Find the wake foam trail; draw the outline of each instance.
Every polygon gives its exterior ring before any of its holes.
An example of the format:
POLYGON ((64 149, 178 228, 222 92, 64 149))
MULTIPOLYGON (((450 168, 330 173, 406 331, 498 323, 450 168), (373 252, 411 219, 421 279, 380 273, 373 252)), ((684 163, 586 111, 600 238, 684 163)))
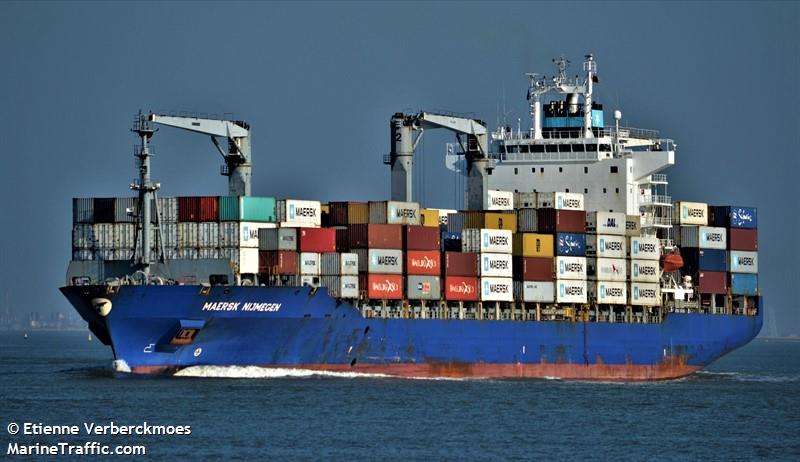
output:
POLYGON ((467 379, 451 378, 403 377, 385 374, 371 373, 330 371, 290 368, 279 368, 252 366, 190 366, 175 373, 174 376, 187 377, 216 378, 272 379, 291 378, 304 378, 327 377, 347 379, 379 378, 417 380, 448 380, 459 381, 467 379))
POLYGON ((782 383, 800 382, 800 376, 796 375, 766 375, 752 374, 737 372, 698 371, 696 374, 705 378, 714 378, 722 380, 728 380, 742 382, 782 383))

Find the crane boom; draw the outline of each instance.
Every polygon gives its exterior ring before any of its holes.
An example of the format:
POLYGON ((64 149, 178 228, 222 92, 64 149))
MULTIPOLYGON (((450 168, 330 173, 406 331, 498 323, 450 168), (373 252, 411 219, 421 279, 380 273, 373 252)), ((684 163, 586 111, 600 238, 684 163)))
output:
POLYGON ((229 177, 229 194, 233 196, 249 196, 251 192, 251 173, 252 169, 251 156, 251 139, 250 128, 247 122, 181 116, 161 115, 151 113, 148 118, 150 122, 162 125, 181 129, 210 136, 214 144, 223 156, 225 164, 221 170, 221 174, 229 177), (222 137, 228 140, 228 152, 223 151, 216 137, 222 137))

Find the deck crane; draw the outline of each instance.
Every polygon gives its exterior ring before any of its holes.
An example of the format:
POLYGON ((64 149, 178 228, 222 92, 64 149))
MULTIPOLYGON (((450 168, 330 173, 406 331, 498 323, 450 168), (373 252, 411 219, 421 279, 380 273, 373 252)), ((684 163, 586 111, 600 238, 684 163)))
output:
POLYGON ((420 112, 416 114, 395 113, 390 120, 391 138, 391 154, 384 156, 384 163, 391 166, 391 199, 399 201, 413 201, 412 178, 413 155, 425 129, 443 128, 455 132, 467 162, 467 208, 471 210, 480 210, 484 208, 488 188, 487 171, 489 167, 487 129, 484 121, 444 114, 420 112), (466 135, 466 145, 462 140, 461 135, 466 135), (415 130, 417 135, 413 136, 415 130))
POLYGON ((229 177, 229 196, 251 196, 251 172, 252 168, 251 159, 250 132, 249 124, 243 121, 233 121, 182 116, 162 115, 150 113, 149 118, 150 122, 166 126, 179 128, 197 133, 209 135, 213 143, 224 159, 225 164, 221 169, 221 174, 229 177), (228 151, 223 150, 218 140, 219 137, 228 139, 228 151))
MULTIPOLYGON (((149 140, 157 130, 155 124, 174 127, 211 136, 212 141, 222 156, 225 162, 221 169, 221 174, 229 177, 229 194, 233 196, 249 196, 251 192, 251 153, 249 125, 245 122, 170 115, 146 114, 138 113, 135 118, 133 130, 141 139, 141 145, 135 150, 140 176, 130 187, 139 193, 136 240, 141 235, 141 243, 134 261, 140 268, 146 279, 150 277, 150 266, 154 263, 147 249, 151 248, 153 207, 159 185, 150 179, 150 156, 149 140), (224 152, 216 137, 225 137, 228 141, 228 151, 224 152)), ((158 231, 160 234, 160 220, 156 209, 155 220, 159 224, 158 231)), ((163 248, 159 260, 164 261, 163 248)))

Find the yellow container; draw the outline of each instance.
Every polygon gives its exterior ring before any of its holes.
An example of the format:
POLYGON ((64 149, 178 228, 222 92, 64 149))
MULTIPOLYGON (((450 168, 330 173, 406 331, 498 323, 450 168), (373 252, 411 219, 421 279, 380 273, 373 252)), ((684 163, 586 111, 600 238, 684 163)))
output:
POLYGON ((347 206, 348 206, 348 224, 369 224, 369 207, 368 203, 364 202, 349 202, 347 206))
POLYGON ((517 229, 517 217, 515 213, 485 212, 476 212, 483 214, 483 224, 480 228, 509 230, 513 233, 516 233, 517 229))
POLYGON ((554 257, 554 235, 531 233, 518 233, 513 236, 513 255, 517 256, 532 257, 554 257))
POLYGON ((439 227, 439 209, 433 209, 421 208, 420 211, 420 223, 422 226, 433 227, 439 227))
POLYGON ((321 207, 321 212, 322 214, 326 214, 330 213, 330 205, 328 204, 322 204, 321 207))

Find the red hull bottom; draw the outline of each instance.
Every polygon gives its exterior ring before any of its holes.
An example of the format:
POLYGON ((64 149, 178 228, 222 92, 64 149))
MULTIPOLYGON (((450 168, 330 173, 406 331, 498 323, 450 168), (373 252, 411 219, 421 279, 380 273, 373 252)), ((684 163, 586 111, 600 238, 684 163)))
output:
MULTIPOLYGON (((619 365, 597 364, 584 365, 572 364, 499 364, 477 363, 473 364, 459 363, 386 364, 357 364, 353 366, 346 364, 312 364, 259 366, 267 368, 291 369, 372 374, 409 378, 551 378, 566 380, 622 381, 652 381, 676 379, 687 376, 701 369, 701 366, 688 365, 676 358, 653 365, 641 365, 629 364, 619 365)), ((141 374, 172 374, 182 368, 166 366, 134 366, 131 372, 141 374)))

